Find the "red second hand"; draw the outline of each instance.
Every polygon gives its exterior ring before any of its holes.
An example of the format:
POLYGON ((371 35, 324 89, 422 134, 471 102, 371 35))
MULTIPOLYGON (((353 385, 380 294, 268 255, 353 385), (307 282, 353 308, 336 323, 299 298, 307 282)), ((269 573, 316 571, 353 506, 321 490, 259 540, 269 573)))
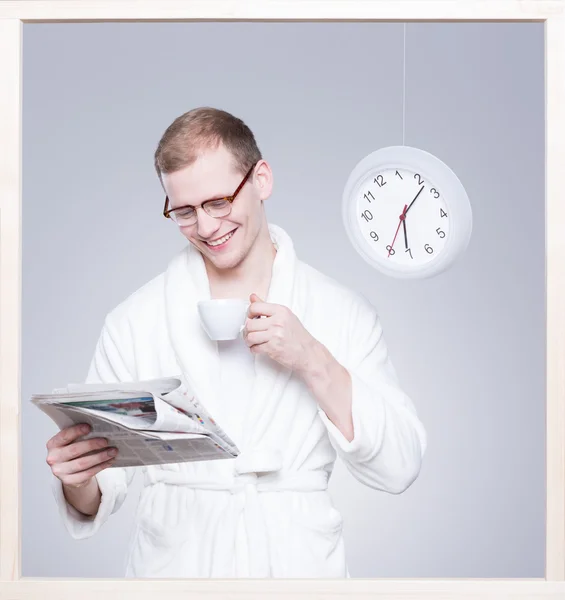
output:
POLYGON ((405 205, 402 213, 399 218, 399 223, 392 243, 389 252, 386 258, 390 257, 390 253, 392 250, 399 230, 403 220, 405 219, 407 207, 409 205, 405 205))

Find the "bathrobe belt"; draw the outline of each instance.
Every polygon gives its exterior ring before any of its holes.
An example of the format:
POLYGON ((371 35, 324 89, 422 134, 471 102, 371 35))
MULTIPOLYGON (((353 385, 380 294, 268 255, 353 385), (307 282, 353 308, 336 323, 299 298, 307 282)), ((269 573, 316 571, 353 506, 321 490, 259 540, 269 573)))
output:
POLYGON ((271 576, 266 524, 262 512, 258 494, 268 492, 294 491, 305 492, 327 490, 328 474, 325 470, 305 471, 284 471, 261 473, 251 472, 235 474, 232 482, 224 482, 215 480, 197 479, 184 472, 157 470, 145 470, 145 486, 161 483, 185 486, 196 489, 226 491, 236 495, 242 494, 244 502, 240 504, 243 514, 248 544, 250 577, 258 578, 271 576))

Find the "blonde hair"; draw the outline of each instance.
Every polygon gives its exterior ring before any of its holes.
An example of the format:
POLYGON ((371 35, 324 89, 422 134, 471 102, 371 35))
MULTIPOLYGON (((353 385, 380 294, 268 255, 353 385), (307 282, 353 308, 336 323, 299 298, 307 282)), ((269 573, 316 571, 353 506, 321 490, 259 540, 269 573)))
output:
POLYGON ((251 130, 242 120, 225 111, 210 107, 200 107, 191 110, 178 117, 171 123, 162 136, 155 151, 154 165, 160 180, 162 184, 161 174, 175 172, 190 165, 195 161, 202 150, 216 148, 221 143, 233 154, 235 168, 244 175, 262 156, 251 130))

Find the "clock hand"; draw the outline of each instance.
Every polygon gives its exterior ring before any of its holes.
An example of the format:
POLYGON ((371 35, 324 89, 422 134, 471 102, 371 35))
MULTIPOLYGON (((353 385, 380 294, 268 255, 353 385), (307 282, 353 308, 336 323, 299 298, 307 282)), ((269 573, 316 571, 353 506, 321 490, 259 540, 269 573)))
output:
POLYGON ((406 226, 406 220, 405 217, 402 221, 404 234, 405 243, 405 247, 408 251, 409 246, 408 245, 407 235, 406 226))
POLYGON ((402 213, 399 218, 399 223, 393 240, 387 258, 390 256, 390 252, 392 251, 396 238, 401 225, 405 219, 406 216, 407 206, 406 204, 402 213))
POLYGON ((406 214, 408 212, 420 194, 424 188, 424 186, 422 186, 417 194, 408 207, 408 209, 406 210, 406 214))

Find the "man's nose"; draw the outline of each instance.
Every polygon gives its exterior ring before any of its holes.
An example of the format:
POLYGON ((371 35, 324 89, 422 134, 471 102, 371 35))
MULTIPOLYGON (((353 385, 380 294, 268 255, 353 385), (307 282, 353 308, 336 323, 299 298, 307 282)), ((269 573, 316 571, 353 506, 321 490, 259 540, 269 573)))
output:
POLYGON ((197 210, 197 229, 198 235, 205 239, 212 237, 215 232, 219 229, 221 224, 221 220, 214 218, 207 214, 205 210, 201 206, 197 210))

